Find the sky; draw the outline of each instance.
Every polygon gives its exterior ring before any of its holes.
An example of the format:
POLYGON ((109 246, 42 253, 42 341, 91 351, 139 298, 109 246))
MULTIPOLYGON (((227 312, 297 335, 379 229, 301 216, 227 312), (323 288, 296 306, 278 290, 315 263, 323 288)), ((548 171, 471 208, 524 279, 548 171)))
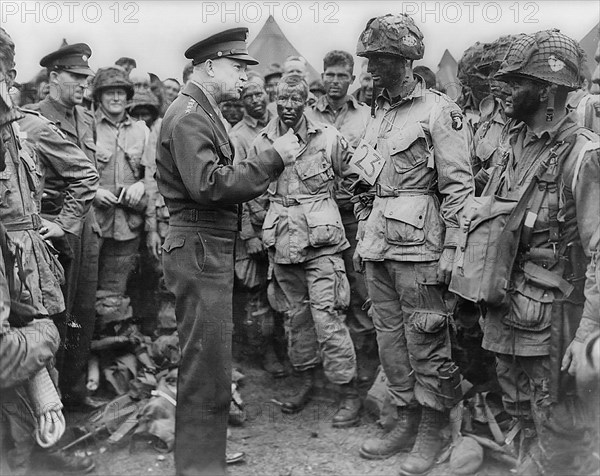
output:
POLYGON ((382 14, 404 12, 412 15, 425 37, 425 57, 418 64, 424 64, 435 71, 445 48, 458 60, 466 48, 478 41, 491 41, 502 35, 521 32, 528 33, 550 28, 557 28, 578 41, 599 22, 600 8, 598 1, 486 1, 476 0, 428 2, 420 1, 297 1, 275 0, 239 2, 204 1, 162 1, 152 0, 130 1, 91 1, 83 0, 43 1, 1 0, 0 5, 0 23, 11 35, 16 45, 17 82, 29 81, 39 70, 39 59, 59 47, 64 37, 70 43, 86 42, 92 50, 90 61, 92 69, 109 65, 122 56, 135 57, 139 70, 153 72, 162 78, 175 77, 179 79, 186 62, 183 53, 189 46, 214 33, 229 28, 244 26, 249 28, 249 42, 255 37, 271 13, 291 42, 317 70, 321 70, 323 56, 332 49, 340 49, 355 53, 357 40, 369 18, 382 14))

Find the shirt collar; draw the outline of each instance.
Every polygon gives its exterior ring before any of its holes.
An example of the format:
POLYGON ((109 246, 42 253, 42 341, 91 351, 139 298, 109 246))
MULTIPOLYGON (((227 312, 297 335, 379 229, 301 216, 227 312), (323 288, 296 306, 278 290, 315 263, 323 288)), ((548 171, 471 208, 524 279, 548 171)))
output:
POLYGON ((125 115, 123 119, 120 123, 116 123, 105 114, 101 106, 97 108, 95 115, 96 115, 96 122, 99 123, 105 121, 117 127, 121 125, 129 126, 132 122, 131 117, 125 110, 125 115))
MULTIPOLYGON (((318 123, 313 121, 304 113, 299 126, 299 127, 296 133, 305 144, 308 143, 308 136, 322 130, 322 126, 318 123)), ((269 138, 272 142, 273 141, 285 133, 283 130, 278 116, 274 116, 266 127, 262 134, 269 138)))
POLYGON ((396 107, 412 99, 417 98, 424 96, 427 88, 423 79, 419 76, 415 75, 415 79, 417 80, 413 89, 407 96, 403 98, 397 103, 392 105, 391 98, 387 89, 383 89, 379 96, 377 98, 376 102, 379 109, 386 102, 393 107, 396 107))
POLYGON ((48 94, 47 99, 54 109, 55 109, 60 113, 66 117, 72 117, 73 113, 73 108, 68 107, 64 105, 55 99, 51 97, 52 96, 48 94))
POLYGON ((220 110, 216 101, 214 97, 210 92, 204 85, 200 83, 195 80, 191 80, 190 82, 197 86, 204 94, 205 95, 214 111, 218 113, 220 110))
POLYGON ((259 126, 264 127, 268 124, 271 119, 271 113, 267 108, 263 119, 257 119, 247 114, 244 115, 242 120, 246 124, 251 128, 254 129, 259 126))
POLYGON ((569 113, 564 117, 550 129, 546 129, 537 134, 526 125, 523 130, 524 134, 524 146, 534 141, 545 140, 546 145, 555 141, 558 135, 565 130, 577 124, 576 121, 575 113, 569 113))
MULTIPOLYGON (((333 111, 329 102, 326 95, 322 95, 317 101, 314 107, 320 112, 324 112, 327 110, 333 111)), ((349 107, 353 107, 354 109, 358 109, 359 105, 358 101, 354 96, 350 95, 346 95, 345 102, 349 107)))

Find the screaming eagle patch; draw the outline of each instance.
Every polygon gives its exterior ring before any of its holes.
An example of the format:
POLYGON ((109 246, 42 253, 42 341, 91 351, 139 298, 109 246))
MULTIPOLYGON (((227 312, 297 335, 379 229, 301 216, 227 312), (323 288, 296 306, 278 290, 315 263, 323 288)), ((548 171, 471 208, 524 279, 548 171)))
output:
POLYGON ((462 129, 463 125, 463 116, 461 112, 457 111, 452 111, 450 114, 452 123, 452 127, 453 129, 458 131, 462 129))

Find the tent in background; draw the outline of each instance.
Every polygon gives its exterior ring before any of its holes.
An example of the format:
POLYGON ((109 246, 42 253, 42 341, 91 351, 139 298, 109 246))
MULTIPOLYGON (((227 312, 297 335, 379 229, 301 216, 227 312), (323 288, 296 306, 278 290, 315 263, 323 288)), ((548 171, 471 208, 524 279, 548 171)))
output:
POLYGON ((585 51, 586 55, 586 65, 588 72, 585 74, 589 77, 595 68, 595 62, 594 58, 595 54, 600 38, 600 23, 599 23, 593 27, 588 34, 583 37, 580 41, 581 48, 585 51))
POLYGON ((457 78, 457 72, 458 64, 447 48, 443 54, 438 65, 438 70, 436 74, 437 84, 438 89, 446 93, 452 100, 457 100, 461 92, 460 84, 457 78))
MULTIPOLYGON (((256 71, 263 77, 271 63, 277 63, 282 65, 287 57, 292 56, 303 56, 289 41, 273 17, 269 16, 264 25, 256 37, 250 44, 248 48, 249 54, 259 61, 258 65, 252 66, 252 70, 256 71)), ((320 74, 316 71, 314 67, 307 62, 307 79, 309 82, 320 78, 320 74)))

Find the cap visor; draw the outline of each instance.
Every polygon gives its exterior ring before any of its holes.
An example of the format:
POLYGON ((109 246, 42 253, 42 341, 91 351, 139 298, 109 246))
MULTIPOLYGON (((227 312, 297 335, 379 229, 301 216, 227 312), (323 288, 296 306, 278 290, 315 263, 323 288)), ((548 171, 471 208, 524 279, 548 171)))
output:
POLYGON ((238 54, 236 55, 232 55, 224 56, 231 59, 235 59, 241 61, 243 61, 249 65, 255 65, 259 64, 259 61, 249 55, 245 54, 238 54))
POLYGON ((63 70, 72 73, 89 76, 91 75, 95 75, 94 71, 89 68, 83 67, 73 67, 69 68, 63 68, 63 70))

